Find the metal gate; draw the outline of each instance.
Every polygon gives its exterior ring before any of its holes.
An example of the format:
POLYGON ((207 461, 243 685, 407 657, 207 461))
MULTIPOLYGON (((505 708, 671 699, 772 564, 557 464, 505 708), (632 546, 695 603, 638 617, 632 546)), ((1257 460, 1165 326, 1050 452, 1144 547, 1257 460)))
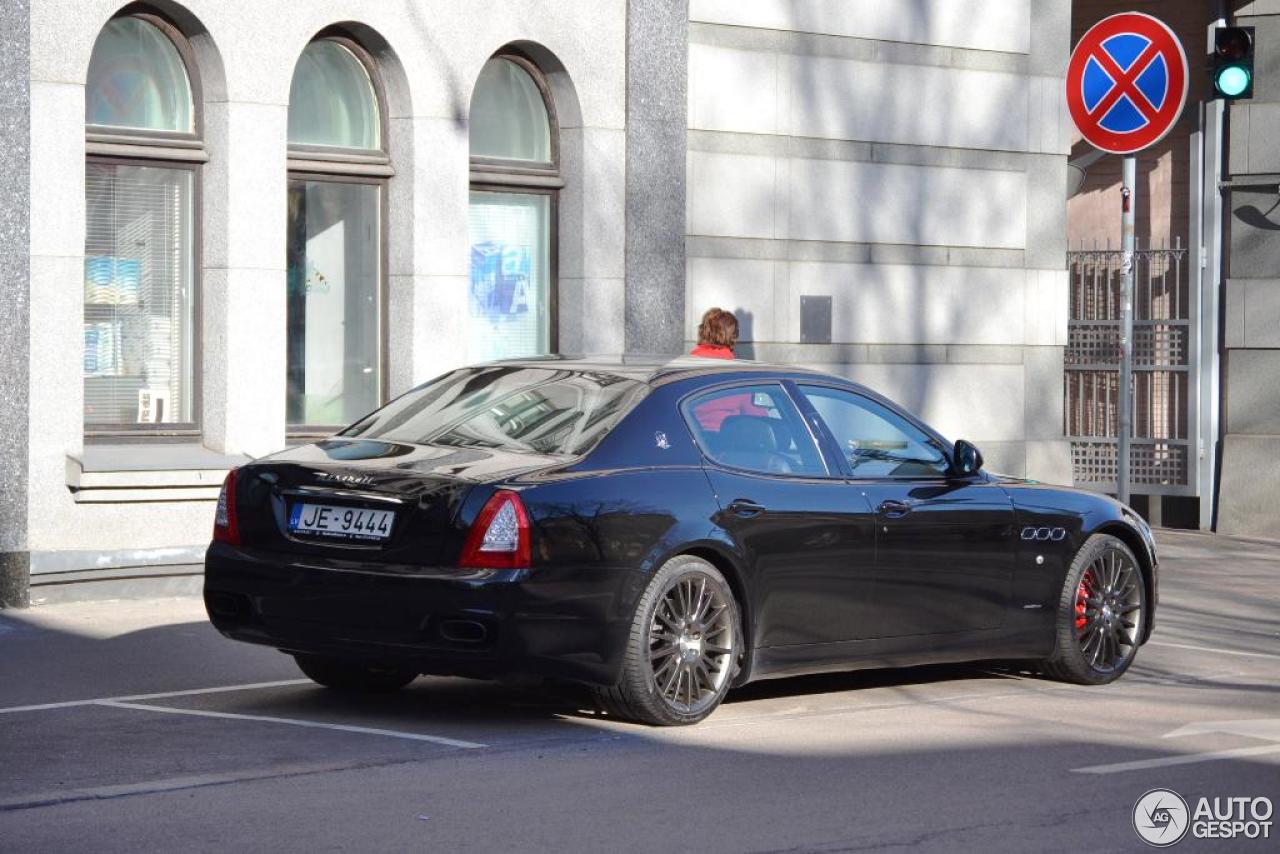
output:
MULTIPOLYGON (((1130 484, 1133 493, 1157 495, 1196 495, 1197 415, 1195 373, 1199 351, 1196 339, 1197 301, 1190 298, 1186 253, 1179 243, 1174 247, 1135 251, 1133 400, 1133 437, 1130 447, 1130 484)), ((1065 358, 1065 433, 1071 442, 1074 483, 1079 486, 1106 492, 1117 492, 1117 441, 1119 420, 1120 312, 1122 252, 1116 249, 1081 249, 1068 252, 1068 268, 1071 278, 1069 335, 1065 358)))

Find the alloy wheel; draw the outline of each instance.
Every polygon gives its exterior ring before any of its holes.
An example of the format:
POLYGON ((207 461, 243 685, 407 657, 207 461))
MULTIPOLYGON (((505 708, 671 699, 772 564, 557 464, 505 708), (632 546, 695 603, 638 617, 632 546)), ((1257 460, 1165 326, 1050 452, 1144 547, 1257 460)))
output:
POLYGON ((1138 569, 1124 552, 1109 548, 1098 556, 1085 571, 1077 588, 1075 602, 1075 634, 1085 661, 1095 670, 1105 673, 1121 668, 1136 649, 1140 635, 1142 615, 1142 581, 1138 569))
POLYGON ((731 609, 719 585, 702 573, 689 573, 678 577, 664 593, 655 609, 649 632, 649 658, 652 676, 657 692, 672 709, 684 714, 697 714, 716 702, 724 683, 730 676, 736 651, 731 609))

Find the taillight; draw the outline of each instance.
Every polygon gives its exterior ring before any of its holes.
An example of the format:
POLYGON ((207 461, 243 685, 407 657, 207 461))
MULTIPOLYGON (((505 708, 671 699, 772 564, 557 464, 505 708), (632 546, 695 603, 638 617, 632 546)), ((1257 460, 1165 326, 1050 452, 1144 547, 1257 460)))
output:
POLYGON ((233 468, 227 475, 222 486, 217 503, 213 533, 213 540, 235 545, 240 545, 240 536, 236 505, 236 492, 237 470, 233 468))
POLYGON ((459 563, 462 568, 516 568, 529 567, 531 560, 529 517, 517 492, 503 490, 494 494, 483 507, 470 528, 459 563))

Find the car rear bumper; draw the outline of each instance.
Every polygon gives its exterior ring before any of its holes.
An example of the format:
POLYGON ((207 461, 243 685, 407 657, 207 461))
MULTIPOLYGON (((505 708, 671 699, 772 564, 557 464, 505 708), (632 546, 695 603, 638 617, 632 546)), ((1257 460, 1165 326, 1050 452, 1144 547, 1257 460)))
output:
POLYGON ((428 674, 492 677, 529 674, 611 685, 617 682, 635 605, 644 582, 636 570, 586 567, 480 571, 362 564, 357 561, 325 560, 213 543, 206 554, 204 598, 212 624, 228 638, 275 647, 289 653, 307 653, 409 667, 428 674))

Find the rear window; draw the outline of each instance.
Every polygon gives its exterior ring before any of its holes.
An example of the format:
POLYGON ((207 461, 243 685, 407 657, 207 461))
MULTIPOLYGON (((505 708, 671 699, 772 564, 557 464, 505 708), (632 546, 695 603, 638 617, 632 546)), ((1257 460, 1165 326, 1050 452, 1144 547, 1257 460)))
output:
POLYGON ((827 472, 819 451, 801 415, 780 385, 770 383, 716 389, 693 398, 684 404, 685 417, 708 458, 725 465, 761 472, 823 477, 827 472))
POLYGON ((613 374, 504 366, 461 369, 417 388, 363 419, 339 434, 344 437, 463 447, 491 448, 540 454, 578 456, 592 448, 646 394, 646 384, 613 374))

